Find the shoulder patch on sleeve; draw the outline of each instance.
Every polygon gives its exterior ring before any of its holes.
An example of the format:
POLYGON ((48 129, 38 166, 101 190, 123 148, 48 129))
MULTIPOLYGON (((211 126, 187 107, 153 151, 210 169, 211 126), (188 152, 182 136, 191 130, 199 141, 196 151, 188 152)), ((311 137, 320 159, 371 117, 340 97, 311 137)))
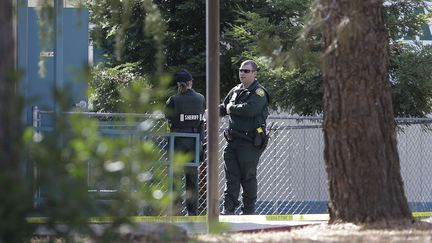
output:
POLYGON ((257 88, 255 92, 258 96, 263 97, 265 95, 265 91, 261 88, 257 88))

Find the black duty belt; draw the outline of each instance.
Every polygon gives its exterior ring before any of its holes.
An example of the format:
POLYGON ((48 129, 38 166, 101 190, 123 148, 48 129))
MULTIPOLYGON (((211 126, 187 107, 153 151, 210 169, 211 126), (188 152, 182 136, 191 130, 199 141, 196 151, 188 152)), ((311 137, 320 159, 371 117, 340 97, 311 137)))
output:
POLYGON ((235 139, 242 139, 244 140, 253 142, 255 135, 255 131, 241 131, 230 129, 226 130, 225 129, 224 134, 225 138, 229 141, 231 141, 235 139))

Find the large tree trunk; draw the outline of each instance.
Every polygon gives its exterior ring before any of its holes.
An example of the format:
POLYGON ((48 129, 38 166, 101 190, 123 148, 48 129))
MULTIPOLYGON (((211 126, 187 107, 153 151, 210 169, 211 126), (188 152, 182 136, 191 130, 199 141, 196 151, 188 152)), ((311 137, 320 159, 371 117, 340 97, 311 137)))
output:
POLYGON ((21 148, 21 132, 20 109, 16 92, 16 85, 18 78, 15 66, 16 64, 16 41, 14 31, 15 25, 14 16, 15 12, 13 0, 0 0, 0 51, 1 55, 0 62, 0 200, 2 209, 0 211, 0 242, 21 242, 31 233, 31 227, 26 221, 26 217, 31 207, 31 196, 26 185, 24 177, 20 170, 20 159, 19 152, 21 148))
POLYGON ((8 168, 17 167, 17 154, 11 139, 13 139, 16 132, 15 125, 18 126, 13 119, 16 107, 13 100, 15 90, 14 69, 15 71, 16 55, 14 34, 13 7, 12 0, 2 0, 0 3, 0 52, 2 56, 0 59, 0 160, 1 172, 8 168))
POLYGON ((377 0, 320 0, 322 17, 324 90, 324 126, 325 148, 324 153, 329 184, 330 196, 329 210, 330 223, 339 222, 367 223, 380 222, 388 222, 399 219, 412 219, 405 195, 401 176, 388 76, 388 38, 383 19, 383 1, 377 0))

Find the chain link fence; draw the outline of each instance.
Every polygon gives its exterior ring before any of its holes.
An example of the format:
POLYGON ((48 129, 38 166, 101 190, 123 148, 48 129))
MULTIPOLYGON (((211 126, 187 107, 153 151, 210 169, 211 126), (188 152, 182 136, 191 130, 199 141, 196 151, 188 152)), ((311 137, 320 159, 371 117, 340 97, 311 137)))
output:
MULTIPOLYGON (((268 118, 267 125, 271 137, 269 143, 260 160, 258 167, 258 195, 256 207, 256 213, 262 215, 297 214, 326 214, 328 198, 327 179, 323 155, 324 145, 321 117, 299 117, 275 115, 268 118)), ((398 146, 401 163, 401 171, 405 187, 405 191, 412 212, 432 212, 432 167, 430 163, 432 156, 432 130, 428 127, 432 122, 432 118, 396 118, 398 141, 398 146)), ((226 143, 223 134, 223 129, 227 128, 227 119, 223 118, 220 120, 219 143, 219 199, 222 204, 225 179, 223 169, 223 149, 226 143)), ((199 171, 199 213, 204 216, 207 210, 206 199, 207 190, 206 183, 207 164, 204 160, 198 167, 199 171)), ((169 162, 170 152, 166 137, 156 135, 153 139, 160 149, 161 160, 169 162)), ((122 125, 118 123, 114 125, 108 121, 101 121, 99 129, 107 135, 122 133, 122 125)), ((163 120, 154 120, 152 131, 157 132, 163 131, 166 125, 163 120)), ((169 166, 158 170, 161 175, 169 177, 169 166)), ((39 123, 34 125, 36 129, 43 130, 44 125, 39 114, 39 123)), ((140 126, 147 118, 143 116, 139 118, 144 120, 133 124, 132 126, 140 126)), ((104 190, 99 185, 98 190, 104 190)), ((168 190, 165 185, 163 191, 168 190)), ((187 214, 184 208, 182 213, 187 214)), ((96 112, 93 116, 98 116, 96 112)), ((135 136, 133 132, 130 136, 135 136)))

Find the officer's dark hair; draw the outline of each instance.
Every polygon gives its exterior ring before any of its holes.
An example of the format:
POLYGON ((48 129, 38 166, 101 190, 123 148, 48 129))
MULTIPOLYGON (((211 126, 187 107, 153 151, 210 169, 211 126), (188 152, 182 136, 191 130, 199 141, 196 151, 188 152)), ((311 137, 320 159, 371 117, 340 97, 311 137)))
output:
POLYGON ((179 91, 177 92, 184 93, 188 90, 190 86, 189 85, 193 82, 191 81, 187 81, 189 82, 184 83, 186 82, 181 82, 177 83, 178 87, 177 89, 179 91))
POLYGON ((178 87, 178 92, 183 93, 187 91, 191 86, 193 78, 189 71, 188 71, 185 69, 181 69, 180 71, 175 74, 175 79, 177 83, 178 87))
POLYGON ((242 64, 243 65, 251 65, 253 69, 254 70, 258 70, 258 67, 255 61, 251 60, 245 60, 247 61, 243 61, 242 64))

